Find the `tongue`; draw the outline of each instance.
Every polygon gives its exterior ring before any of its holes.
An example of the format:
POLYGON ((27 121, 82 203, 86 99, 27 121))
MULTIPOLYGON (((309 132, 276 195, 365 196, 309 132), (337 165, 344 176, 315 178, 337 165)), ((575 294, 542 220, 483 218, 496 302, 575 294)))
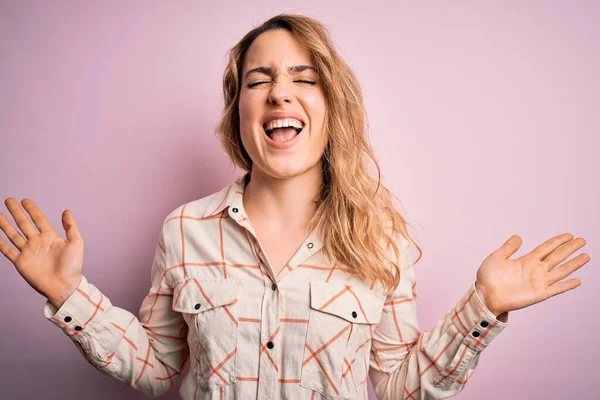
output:
POLYGON ((281 142, 287 141, 293 139, 297 134, 297 132, 295 128, 287 127, 283 127, 281 128, 275 128, 272 133, 271 136, 272 140, 276 141, 281 142))

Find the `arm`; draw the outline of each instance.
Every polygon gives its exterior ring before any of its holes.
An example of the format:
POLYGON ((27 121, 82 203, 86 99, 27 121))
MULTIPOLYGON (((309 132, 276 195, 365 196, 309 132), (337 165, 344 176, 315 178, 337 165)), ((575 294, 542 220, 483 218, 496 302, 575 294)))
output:
POLYGON ((166 246, 170 244, 166 235, 166 222, 164 220, 156 248, 151 274, 151 287, 141 306, 139 320, 129 311, 113 306, 109 299, 83 277, 78 287, 68 299, 58 309, 49 301, 45 303, 44 314, 49 320, 63 330, 73 341, 86 360, 101 372, 130 386, 152 397, 157 397, 171 388, 189 355, 189 351, 186 340, 187 326, 180 313, 172 310, 172 300, 173 288, 164 280, 164 272, 168 264, 168 251, 166 246))
POLYGON ((386 299, 381 319, 373 334, 369 374, 378 399, 441 399, 453 396, 462 390, 474 372, 481 353, 489 344, 508 324, 508 314, 505 313, 497 318, 484 304, 473 283, 456 305, 429 330, 422 332, 418 327, 416 304, 416 281, 413 266, 408 267, 408 248, 406 240, 402 240, 400 245, 401 263, 401 276, 400 283, 395 292, 386 299))

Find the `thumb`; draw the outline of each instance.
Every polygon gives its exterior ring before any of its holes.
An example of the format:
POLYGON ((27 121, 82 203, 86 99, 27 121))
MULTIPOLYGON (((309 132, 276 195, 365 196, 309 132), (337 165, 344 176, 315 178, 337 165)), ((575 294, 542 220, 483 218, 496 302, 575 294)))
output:
POLYGON ((513 255, 522 245, 522 239, 517 235, 513 235, 497 250, 493 254, 502 258, 507 259, 513 255))
POLYGON ((68 209, 63 212, 62 217, 62 225, 66 232, 67 241, 71 241, 77 239, 81 239, 80 233, 77 225, 72 215, 71 211, 68 209))

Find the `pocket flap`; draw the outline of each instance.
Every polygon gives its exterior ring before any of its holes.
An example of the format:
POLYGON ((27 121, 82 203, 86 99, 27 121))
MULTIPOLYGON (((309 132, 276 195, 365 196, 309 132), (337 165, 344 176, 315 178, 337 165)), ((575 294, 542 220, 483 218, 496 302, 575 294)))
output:
POLYGON ((177 284, 174 289, 172 309, 184 313, 200 313, 217 307, 235 303, 238 299, 239 290, 242 284, 241 280, 233 279, 224 279, 202 280, 195 278, 188 278, 177 284))
POLYGON ((380 322, 385 296, 382 294, 361 286, 344 284, 335 282, 315 281, 310 282, 310 300, 311 308, 323 312, 332 314, 354 323, 372 324, 380 322))

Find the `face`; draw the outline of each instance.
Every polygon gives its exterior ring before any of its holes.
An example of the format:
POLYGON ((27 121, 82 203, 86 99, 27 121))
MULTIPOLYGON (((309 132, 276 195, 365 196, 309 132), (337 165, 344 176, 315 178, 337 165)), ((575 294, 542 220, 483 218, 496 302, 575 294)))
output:
POLYGON ((287 178, 317 169, 320 175, 321 157, 328 141, 323 131, 326 114, 325 96, 309 52, 289 31, 278 29, 263 33, 257 37, 247 51, 243 68, 239 101, 240 129, 242 143, 253 162, 253 172, 259 172, 277 178, 287 178), (270 130, 275 126, 287 125, 284 120, 296 128, 270 130), (268 136, 267 131, 271 133, 273 140, 268 136), (295 132, 303 125, 299 134, 295 132), (269 124, 273 119, 278 122, 269 124), (300 120, 300 124, 292 120, 300 120))

